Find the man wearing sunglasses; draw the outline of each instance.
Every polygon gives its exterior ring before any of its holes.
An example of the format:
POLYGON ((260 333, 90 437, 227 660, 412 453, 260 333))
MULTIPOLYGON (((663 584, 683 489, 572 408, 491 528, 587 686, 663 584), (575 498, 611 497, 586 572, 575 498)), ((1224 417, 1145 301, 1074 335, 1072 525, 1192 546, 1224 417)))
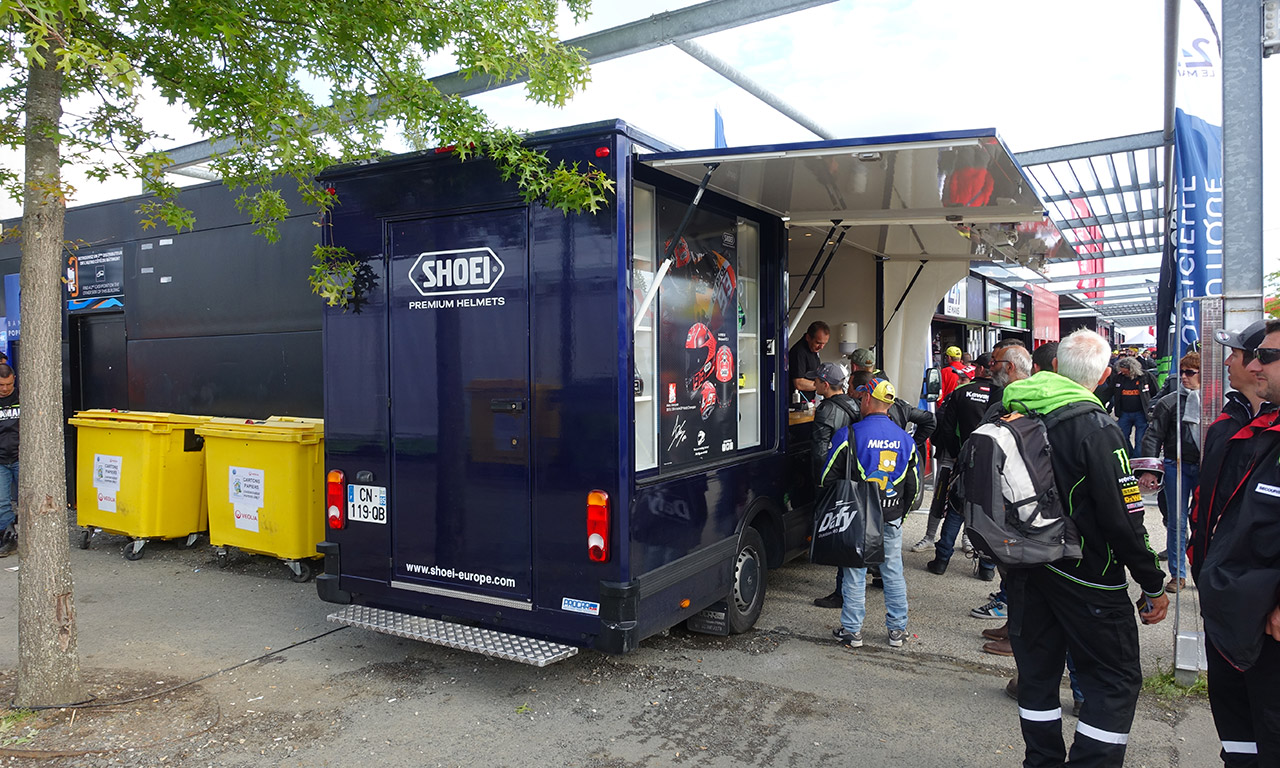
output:
MULTIPOLYGON (((1192 351, 1183 356, 1179 362, 1179 383, 1176 391, 1163 397, 1153 405, 1148 428, 1141 445, 1140 456, 1157 457, 1163 454, 1165 475, 1164 490, 1167 510, 1166 541, 1170 579, 1166 588, 1167 592, 1177 592, 1186 587, 1187 565, 1185 555, 1188 542, 1188 517, 1191 500, 1199 482, 1200 444, 1200 353, 1192 351)), ((1145 472, 1139 481, 1143 490, 1154 490, 1153 475, 1145 472)))
MULTIPOLYGON (((1222 745, 1221 757, 1227 768, 1280 765, 1280 597, 1280 430, 1275 409, 1262 403, 1280 403, 1280 320, 1266 320, 1262 341, 1254 348, 1243 370, 1254 378, 1255 391, 1249 405, 1260 413, 1232 435, 1221 449, 1217 440, 1206 445, 1227 455, 1217 485, 1210 485, 1207 473, 1198 498, 1196 536, 1190 553, 1200 595, 1206 638, 1211 710, 1222 745), (1226 476, 1229 462, 1245 466, 1239 482, 1226 476)), ((1237 335, 1218 339, 1231 346, 1256 344, 1257 329, 1252 325, 1237 335)))

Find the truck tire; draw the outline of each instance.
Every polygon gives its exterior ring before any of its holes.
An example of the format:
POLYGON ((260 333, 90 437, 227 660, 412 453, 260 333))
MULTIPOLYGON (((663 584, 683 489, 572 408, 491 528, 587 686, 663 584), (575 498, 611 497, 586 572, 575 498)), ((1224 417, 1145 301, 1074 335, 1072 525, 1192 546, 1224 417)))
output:
POLYGON ((746 527, 741 534, 734 563, 733 582, 728 601, 729 630, 731 634, 739 634, 750 630, 758 619, 762 609, 766 590, 767 576, 767 559, 763 539, 755 528, 746 527))

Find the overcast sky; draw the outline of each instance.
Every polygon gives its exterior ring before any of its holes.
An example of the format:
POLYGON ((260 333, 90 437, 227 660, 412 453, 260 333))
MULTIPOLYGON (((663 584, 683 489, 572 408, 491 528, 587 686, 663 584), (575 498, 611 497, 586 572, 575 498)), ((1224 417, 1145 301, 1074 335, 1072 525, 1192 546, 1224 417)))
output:
MULTIPOLYGON (((1014 152, 1159 130, 1163 128, 1163 0, 1076 0, 1070 3, 1042 3, 1023 0, 844 0, 698 39, 700 43, 840 138, 994 127, 1014 152)), ((498 122, 524 131, 618 117, 681 148, 710 147, 713 142, 713 107, 720 106, 730 146, 812 140, 816 136, 741 90, 676 48, 669 47, 594 66, 591 85, 564 109, 536 108, 523 101, 523 88, 515 87, 474 98, 498 122)), ((592 18, 579 27, 565 27, 565 39, 690 4, 668 0, 597 0, 592 18)), ((88 203, 138 192, 136 182, 96 185, 71 175, 77 190, 73 203, 88 203)), ((1267 221, 1267 271, 1280 268, 1280 222, 1267 221)), ((1266 156, 1264 182, 1268 190, 1280 189, 1280 150, 1266 156)), ((1280 61, 1264 60, 1264 93, 1276 92, 1280 61)), ((20 215, 18 205, 6 199, 0 207, 0 219, 20 215)), ((178 120, 169 118, 177 145, 189 140, 178 120)), ((1272 98, 1264 105, 1267 116, 1276 116, 1278 99, 1272 98)))

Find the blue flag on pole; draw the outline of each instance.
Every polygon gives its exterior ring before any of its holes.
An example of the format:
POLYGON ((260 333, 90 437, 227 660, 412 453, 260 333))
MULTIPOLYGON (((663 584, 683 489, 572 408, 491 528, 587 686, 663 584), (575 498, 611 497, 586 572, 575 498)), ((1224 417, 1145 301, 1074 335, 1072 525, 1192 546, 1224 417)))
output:
POLYGON ((723 119, 718 107, 714 109, 714 147, 719 148, 728 147, 725 136, 723 119))
MULTIPOLYGON (((1222 129, 1178 108, 1175 117, 1175 139, 1174 144, 1177 186, 1177 297, 1222 295, 1223 222, 1222 217, 1222 129)), ((1179 357, 1192 349, 1195 342, 1199 341, 1198 321, 1199 303, 1190 302, 1182 306, 1178 319, 1175 354, 1179 357)))

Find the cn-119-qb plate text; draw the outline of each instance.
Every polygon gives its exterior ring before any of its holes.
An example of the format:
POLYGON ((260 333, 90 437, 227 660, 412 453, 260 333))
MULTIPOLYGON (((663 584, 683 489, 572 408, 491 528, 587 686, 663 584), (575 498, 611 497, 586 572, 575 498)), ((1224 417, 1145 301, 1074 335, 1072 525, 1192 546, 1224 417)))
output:
POLYGON ((348 485, 347 519, 353 521, 386 524, 388 515, 386 488, 378 486, 356 485, 348 485))

